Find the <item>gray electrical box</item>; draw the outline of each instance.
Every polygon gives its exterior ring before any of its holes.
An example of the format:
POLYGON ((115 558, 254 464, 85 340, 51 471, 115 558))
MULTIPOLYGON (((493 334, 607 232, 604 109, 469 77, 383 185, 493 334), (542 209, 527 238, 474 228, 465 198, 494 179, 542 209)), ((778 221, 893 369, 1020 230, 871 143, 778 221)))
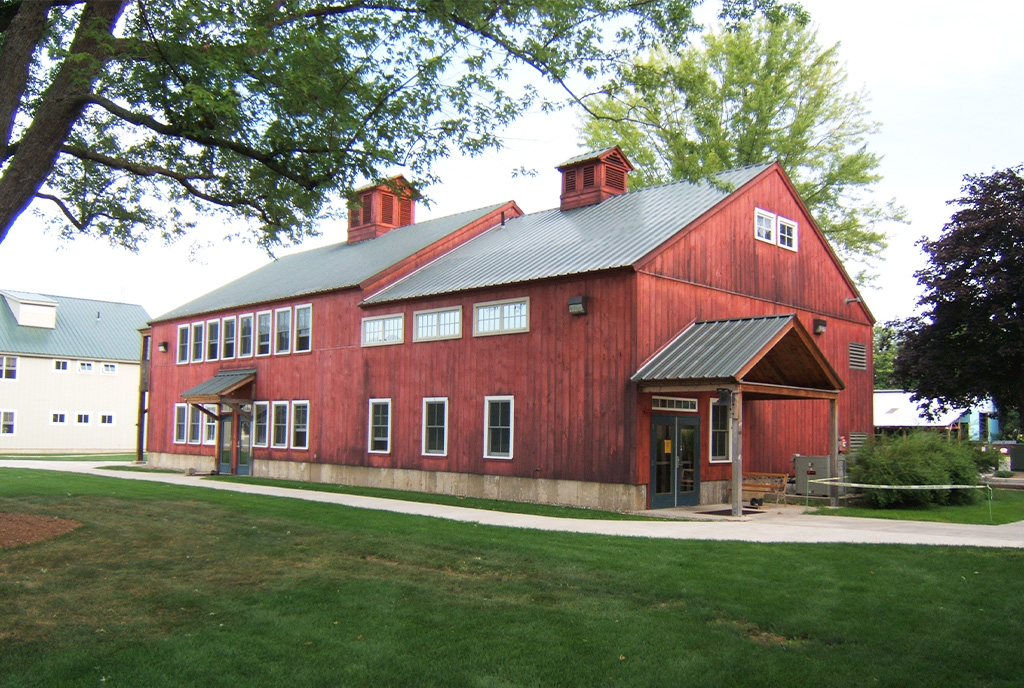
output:
POLYGON ((830 488, 828 484, 809 482, 818 479, 825 479, 830 477, 830 456, 805 456, 797 454, 792 457, 795 477, 795 493, 799 495, 830 496, 830 488))

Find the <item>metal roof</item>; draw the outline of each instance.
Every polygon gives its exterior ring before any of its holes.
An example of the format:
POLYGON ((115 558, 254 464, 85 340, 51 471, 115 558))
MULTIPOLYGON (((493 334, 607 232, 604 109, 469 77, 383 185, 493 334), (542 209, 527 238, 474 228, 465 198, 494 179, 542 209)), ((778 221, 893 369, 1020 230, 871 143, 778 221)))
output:
POLYGON ((139 330, 145 327, 149 317, 145 310, 138 305, 51 295, 32 294, 3 290, 14 298, 37 303, 56 303, 56 328, 19 326, 5 299, 0 298, 0 353, 117 361, 139 361, 141 342, 139 330))
POLYGON ((648 382, 670 380, 712 380, 735 379, 746 365, 771 342, 796 316, 792 314, 697 322, 687 328, 639 369, 631 378, 634 382, 648 382))
POLYGON ((768 168, 771 164, 759 164, 721 173, 716 178, 725 189, 709 183, 677 182, 614 196, 598 204, 565 211, 554 209, 511 219, 452 250, 412 274, 366 299, 366 303, 380 303, 629 266, 663 243, 731 194, 735 190, 768 168))
POLYGON ((893 390, 874 391, 873 403, 874 427, 949 427, 958 421, 966 411, 962 409, 957 409, 940 413, 936 419, 928 419, 922 415, 917 404, 912 398, 913 392, 893 390))
POLYGON ((182 398, 186 399, 198 397, 218 396, 230 392, 256 378, 256 368, 246 368, 242 369, 222 370, 213 377, 201 383, 182 393, 182 398))
POLYGON ((575 156, 563 162, 556 166, 556 169, 560 169, 574 164, 599 158, 606 153, 616 148, 616 146, 612 146, 604 149, 585 152, 575 156))
POLYGON ((281 257, 262 267, 196 299, 155 318, 154 322, 168 320, 230 308, 352 287, 504 205, 498 204, 393 229, 379 237, 351 244, 341 243, 281 257))

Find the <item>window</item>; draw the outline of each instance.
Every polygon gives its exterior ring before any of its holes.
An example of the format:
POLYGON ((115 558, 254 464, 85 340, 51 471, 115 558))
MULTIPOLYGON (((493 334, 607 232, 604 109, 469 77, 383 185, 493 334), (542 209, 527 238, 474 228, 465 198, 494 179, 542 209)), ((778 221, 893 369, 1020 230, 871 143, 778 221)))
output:
POLYGON ((201 412, 196 405, 189 405, 189 412, 188 437, 188 443, 193 444, 199 444, 201 441, 201 426, 202 428, 201 412))
POLYGON ((516 332, 524 332, 529 330, 529 299, 518 299, 505 301, 476 304, 474 308, 474 336, 500 334, 516 332))
POLYGON ((730 421, 729 406, 725 404, 720 404, 712 399, 711 406, 711 443, 710 462, 731 462, 730 443, 730 421))
POLYGON ((187 437, 187 406, 184 404, 175 404, 174 409, 174 434, 173 443, 178 444, 182 444, 186 443, 187 437))
POLYGON ((78 364, 78 369, 77 367, 79 373, 89 374, 93 374, 93 363, 89 361, 79 361, 78 364))
POLYGON ((369 399, 369 443, 368 450, 372 453, 389 453, 391 436, 391 399, 369 399))
POLYGON ((295 308, 295 352, 307 352, 311 350, 312 305, 303 305, 295 308))
POLYGON ((268 446, 268 426, 269 402, 256 402, 254 405, 253 430, 253 445, 257 447, 264 447, 268 446))
POLYGON ((362 319, 362 346, 370 346, 402 343, 404 336, 404 314, 370 317, 362 319))
POLYGON ((308 449, 308 443, 309 401, 294 401, 292 404, 292 438, 291 445, 293 449, 308 449))
POLYGON ((659 397, 655 396, 652 400, 652 409, 688 412, 698 412, 698 401, 695 399, 687 399, 671 397, 659 397))
POLYGON ((272 407, 272 441, 271 446, 277 448, 287 448, 288 444, 288 414, 289 406, 288 402, 273 402, 272 407))
POLYGON ((0 410, 0 435, 14 436, 15 432, 15 411, 11 410, 0 410))
POLYGON ((223 318, 222 325, 222 348, 221 359, 226 360, 235 358, 236 332, 236 319, 233 317, 223 318))
POLYGON ((495 458, 512 459, 514 419, 513 411, 514 399, 510 396, 496 396, 494 397, 485 397, 484 422, 484 458, 495 458))
POLYGON ((867 370, 867 349, 865 344, 851 342, 849 345, 849 367, 853 370, 867 370))
POLYGON ((66 424, 66 412, 52 412, 50 424, 53 425, 61 425, 66 424))
POLYGON ((204 323, 194 323, 192 326, 192 362, 200 362, 203 360, 204 350, 203 346, 204 336, 204 323))
POLYGON ((271 354, 271 337, 272 315, 270 311, 257 313, 257 328, 256 351, 256 356, 266 356, 271 354))
POLYGON ((100 424, 103 425, 114 426, 114 414, 101 414, 100 419, 100 424))
POLYGON ((69 361, 65 360, 54 360, 54 368, 55 372, 67 372, 69 368, 69 361))
POLYGON ((447 429, 448 403, 446 398, 423 398, 422 455, 447 456, 447 429))
POLYGON ((755 209, 755 237, 759 240, 774 244, 775 242, 774 232, 775 228, 775 215, 759 209, 755 209))
POLYGON ((284 354, 289 353, 291 345, 291 308, 287 308, 275 310, 276 333, 274 349, 274 354, 284 354))
POLYGON ((76 413, 76 425, 86 425, 90 424, 90 414, 86 413, 76 413))
POLYGON ((789 220, 780 216, 778 219, 778 246, 794 251, 797 251, 797 222, 789 220))
POLYGON ((13 356, 0 356, 0 379, 4 379, 15 380, 17 377, 17 364, 18 358, 13 356))
MULTIPOLYGON (((203 413, 203 434, 202 443, 205 445, 211 445, 216 443, 217 429, 217 419, 214 415, 203 413)), ((204 405, 203 408, 215 415, 219 409, 216 405, 204 405)))
POLYGON ((190 325, 179 325, 178 327, 176 363, 181 364, 188 363, 189 357, 190 325))
POLYGON ((239 316, 238 351, 238 357, 240 358, 253 356, 253 314, 239 316))
POLYGON ((215 361, 219 359, 220 339, 220 320, 209 320, 206 325, 207 348, 206 353, 206 361, 215 361))
POLYGON ((413 341, 423 341, 457 338, 461 337, 461 307, 423 311, 414 313, 414 326, 413 341))
POLYGON ((117 372, 117 363, 103 363, 101 370, 102 374, 109 375, 115 375, 117 372))

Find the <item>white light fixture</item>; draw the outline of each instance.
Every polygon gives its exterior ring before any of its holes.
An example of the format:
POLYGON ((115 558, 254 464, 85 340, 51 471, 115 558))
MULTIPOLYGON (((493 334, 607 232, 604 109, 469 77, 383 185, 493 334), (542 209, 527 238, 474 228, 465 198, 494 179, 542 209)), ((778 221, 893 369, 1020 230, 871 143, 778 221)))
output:
POLYGON ((826 332, 827 324, 827 320, 820 318, 816 318, 813 322, 813 331, 815 335, 821 335, 826 332))
POLYGON ((575 296, 568 299, 568 310, 571 315, 585 315, 587 312, 586 296, 575 296))

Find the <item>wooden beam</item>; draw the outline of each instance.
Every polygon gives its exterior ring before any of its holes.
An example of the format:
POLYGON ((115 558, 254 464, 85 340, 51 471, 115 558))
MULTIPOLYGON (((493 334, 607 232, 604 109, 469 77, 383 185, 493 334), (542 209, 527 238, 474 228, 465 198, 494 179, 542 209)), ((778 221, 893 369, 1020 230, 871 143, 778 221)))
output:
MULTIPOLYGON (((839 422, 838 417, 838 399, 830 399, 829 428, 830 456, 830 477, 834 479, 838 477, 838 450, 839 446, 838 429, 839 422)), ((832 484, 830 487, 830 504, 833 508, 838 506, 838 486, 832 484)))
POLYGON ((732 392, 730 407, 731 426, 730 431, 730 451, 732 459, 732 516, 737 517, 742 515, 742 479, 743 471, 742 445, 743 395, 739 390, 732 392))

